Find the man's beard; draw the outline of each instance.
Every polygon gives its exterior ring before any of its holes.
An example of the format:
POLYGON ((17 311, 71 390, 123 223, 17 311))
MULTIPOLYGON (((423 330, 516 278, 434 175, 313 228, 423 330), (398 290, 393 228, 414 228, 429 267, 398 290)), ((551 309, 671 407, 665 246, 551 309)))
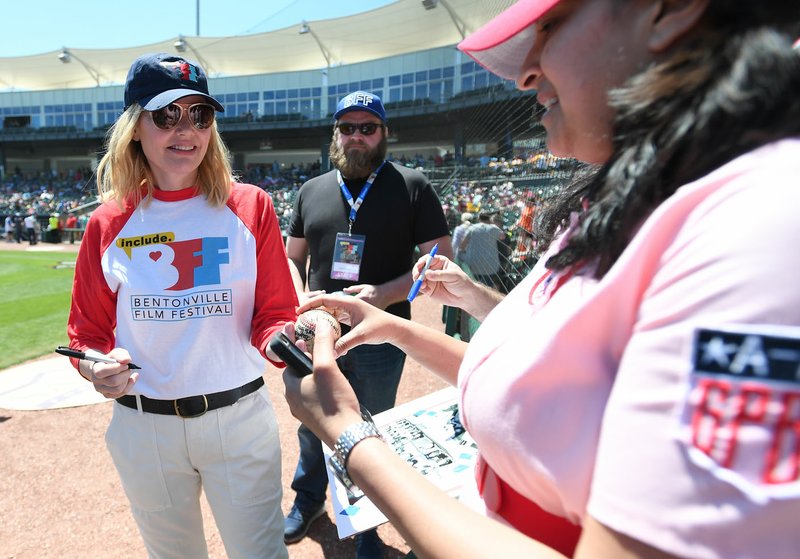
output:
POLYGON ((340 147, 336 139, 330 144, 329 153, 330 160, 335 167, 340 170, 343 176, 350 179, 367 177, 385 160, 387 149, 387 141, 384 135, 378 145, 371 149, 365 150, 351 148, 347 151, 340 147))

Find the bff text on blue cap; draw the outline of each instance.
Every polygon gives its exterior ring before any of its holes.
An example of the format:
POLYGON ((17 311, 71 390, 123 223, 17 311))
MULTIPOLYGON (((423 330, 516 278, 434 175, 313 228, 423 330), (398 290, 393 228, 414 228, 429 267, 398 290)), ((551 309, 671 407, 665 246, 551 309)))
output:
POLYGON ((337 105, 337 109, 333 116, 337 120, 345 113, 353 111, 366 111, 372 113, 385 123, 386 119, 385 109, 379 96, 365 91, 357 91, 347 95, 340 100, 337 105))

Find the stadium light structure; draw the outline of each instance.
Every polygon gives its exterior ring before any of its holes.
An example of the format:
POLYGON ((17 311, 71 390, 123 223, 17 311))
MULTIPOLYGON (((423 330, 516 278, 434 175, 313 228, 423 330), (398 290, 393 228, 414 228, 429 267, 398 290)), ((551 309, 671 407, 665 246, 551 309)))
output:
POLYGON ((173 46, 178 53, 183 53, 189 50, 207 73, 208 75, 212 71, 209 65, 194 47, 187 41, 183 35, 179 35, 177 40, 173 44, 173 46))
POLYGON ((330 55, 329 51, 325 47, 320 40, 316 33, 310 27, 306 20, 303 20, 300 28, 298 32, 300 35, 309 34, 314 38, 322 54, 326 61, 326 66, 329 67, 331 66, 330 55))
POLYGON ((60 61, 65 64, 71 63, 72 59, 77 60, 95 81, 97 86, 100 86, 100 80, 101 76, 100 72, 95 69, 79 57, 70 51, 66 47, 62 47, 61 51, 57 56, 60 61))
POLYGON ((461 36, 462 40, 466 37, 467 31, 467 26, 463 21, 453 10, 446 0, 420 0, 425 10, 433 10, 440 4, 445 8, 461 36))
POLYGON ((187 44, 183 36, 179 34, 179 38, 175 41, 173 45, 177 52, 182 53, 186 51, 187 49, 187 44))

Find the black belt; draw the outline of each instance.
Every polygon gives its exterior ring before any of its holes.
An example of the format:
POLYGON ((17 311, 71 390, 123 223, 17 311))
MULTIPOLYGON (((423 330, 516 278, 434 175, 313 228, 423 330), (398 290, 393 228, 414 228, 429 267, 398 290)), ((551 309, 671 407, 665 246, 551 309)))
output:
MULTIPOLYGON (((264 385, 263 377, 259 377, 243 386, 228 390, 205 395, 192 396, 173 400, 165 400, 151 399, 145 396, 140 396, 142 411, 150 413, 166 415, 175 415, 185 418, 192 418, 201 416, 209 411, 233 404, 243 397, 254 392, 264 385)), ((115 400, 128 408, 138 409, 135 395, 125 395, 115 400)))

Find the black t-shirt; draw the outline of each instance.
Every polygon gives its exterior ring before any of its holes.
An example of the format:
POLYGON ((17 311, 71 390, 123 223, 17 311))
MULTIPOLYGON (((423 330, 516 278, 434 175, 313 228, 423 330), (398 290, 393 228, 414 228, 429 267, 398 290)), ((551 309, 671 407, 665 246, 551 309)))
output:
MULTIPOLYGON (((323 289, 330 293, 355 284, 381 284, 407 273, 414 263, 414 250, 417 245, 450 234, 440 201, 425 175, 417 171, 387 161, 377 177, 357 213, 351 232, 366 237, 358 282, 330 279, 336 233, 347 233, 350 207, 340 188, 335 170, 311 179, 302 186, 295 201, 294 211, 288 229, 288 236, 306 239, 311 257, 308 284, 311 290, 323 289)), ((410 319, 410 304, 405 301, 389 306, 386 311, 410 319)), ((355 201, 366 181, 365 180, 345 181, 355 201)))

